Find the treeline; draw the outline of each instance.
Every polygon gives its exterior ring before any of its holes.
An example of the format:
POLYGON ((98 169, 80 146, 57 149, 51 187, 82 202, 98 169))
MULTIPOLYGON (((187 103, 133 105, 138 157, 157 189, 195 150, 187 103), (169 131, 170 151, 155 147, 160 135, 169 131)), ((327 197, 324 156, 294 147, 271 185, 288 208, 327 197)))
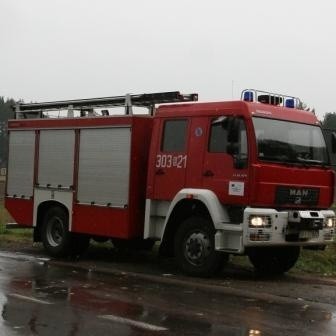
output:
POLYGON ((336 130, 336 112, 332 112, 330 113, 326 113, 322 122, 322 127, 325 129, 329 129, 336 130))
POLYGON ((336 112, 332 112, 330 113, 326 113, 323 120, 321 122, 327 144, 327 146, 331 163, 335 170, 336 170, 336 153, 332 151, 333 147, 333 143, 332 145, 334 134, 332 133, 336 132, 336 112))
POLYGON ((7 166, 8 145, 7 124, 7 120, 13 118, 14 114, 11 107, 15 102, 13 99, 5 99, 4 97, 0 97, 0 168, 3 168, 7 166))

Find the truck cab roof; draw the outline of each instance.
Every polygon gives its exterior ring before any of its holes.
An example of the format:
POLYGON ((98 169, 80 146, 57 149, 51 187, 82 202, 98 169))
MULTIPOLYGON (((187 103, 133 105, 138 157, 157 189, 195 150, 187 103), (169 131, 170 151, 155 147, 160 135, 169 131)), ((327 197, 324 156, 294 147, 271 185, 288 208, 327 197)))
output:
POLYGON ((248 102, 238 100, 240 101, 215 102, 195 103, 162 105, 158 107, 155 116, 159 118, 180 117, 203 116, 224 115, 237 115, 242 116, 248 119, 254 116, 260 117, 298 122, 315 125, 319 123, 317 118, 312 112, 281 106, 273 105, 257 102, 248 102))

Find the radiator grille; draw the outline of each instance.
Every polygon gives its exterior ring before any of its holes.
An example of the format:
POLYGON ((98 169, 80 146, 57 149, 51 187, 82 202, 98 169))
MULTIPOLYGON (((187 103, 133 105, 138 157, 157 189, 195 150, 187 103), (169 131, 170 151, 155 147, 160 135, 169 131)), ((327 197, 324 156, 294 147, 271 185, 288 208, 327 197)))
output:
POLYGON ((280 186, 276 188, 275 203, 278 205, 304 205, 313 206, 318 204, 319 196, 319 188, 308 188, 286 187, 280 186))

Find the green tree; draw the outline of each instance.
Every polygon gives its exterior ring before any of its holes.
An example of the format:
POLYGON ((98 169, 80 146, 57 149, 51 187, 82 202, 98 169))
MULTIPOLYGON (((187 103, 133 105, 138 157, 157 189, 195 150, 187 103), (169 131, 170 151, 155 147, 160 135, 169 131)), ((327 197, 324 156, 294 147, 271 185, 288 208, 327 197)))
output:
POLYGON ((325 129, 336 130, 336 112, 328 112, 330 113, 326 113, 322 122, 322 127, 325 129))
POLYGON ((328 112, 330 113, 326 113, 322 121, 322 126, 326 141, 330 159, 331 159, 331 163, 335 168, 336 166, 336 153, 334 153, 333 148, 333 139, 334 135, 333 134, 336 130, 336 112, 328 112))
POLYGON ((298 107, 297 107, 298 109, 308 111, 313 113, 314 115, 316 112, 314 107, 309 107, 308 104, 302 101, 299 101, 298 107))

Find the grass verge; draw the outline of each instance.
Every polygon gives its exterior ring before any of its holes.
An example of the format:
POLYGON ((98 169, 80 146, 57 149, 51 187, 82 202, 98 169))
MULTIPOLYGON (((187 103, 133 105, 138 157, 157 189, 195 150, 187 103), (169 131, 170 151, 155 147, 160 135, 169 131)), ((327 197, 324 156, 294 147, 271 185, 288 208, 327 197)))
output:
POLYGON ((32 229, 6 229, 6 223, 10 222, 11 218, 5 209, 3 204, 3 200, 0 200, 0 247, 4 248, 9 245, 17 244, 18 246, 29 243, 32 244, 32 229))
POLYGON ((306 250, 302 250, 301 255, 296 265, 293 269, 293 271, 312 273, 325 276, 336 276, 336 241, 332 244, 328 245, 326 249, 323 251, 306 250))
MULTIPOLYGON (((302 249, 300 256, 296 264, 290 271, 292 273, 306 273, 319 276, 332 277, 336 277, 336 241, 326 247, 325 251, 315 250, 310 250, 302 249)), ((242 267, 252 268, 247 256, 238 256, 231 259, 231 263, 234 265, 238 265, 242 267)))

